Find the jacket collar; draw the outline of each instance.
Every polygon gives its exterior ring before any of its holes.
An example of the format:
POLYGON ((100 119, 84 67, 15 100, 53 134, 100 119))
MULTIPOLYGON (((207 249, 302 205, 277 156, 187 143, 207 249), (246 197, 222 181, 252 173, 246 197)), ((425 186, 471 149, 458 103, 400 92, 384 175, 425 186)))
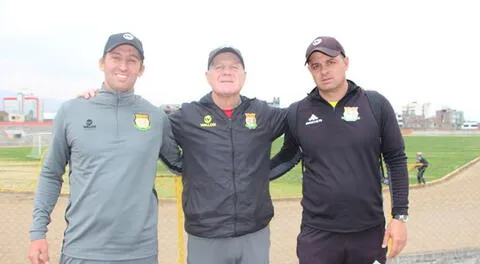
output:
MULTIPOLYGON (((223 118, 227 118, 220 107, 217 106, 213 100, 212 96, 212 92, 210 92, 204 96, 200 99, 199 104, 201 104, 211 109, 221 116, 223 118)), ((241 98, 240 104, 236 107, 235 108, 232 118, 239 115, 239 114, 244 112, 250 105, 251 101, 255 100, 255 98, 252 99, 244 96, 240 95, 240 100, 241 98)))
MULTIPOLYGON (((209 92, 201 98, 199 102, 202 104, 210 106, 216 106, 218 107, 213 100, 212 96, 212 92, 209 92)), ((250 102, 248 101, 254 100, 244 96, 240 95, 240 103, 237 107, 241 105, 245 102, 250 102)))
POLYGON ((117 92, 107 89, 104 83, 102 83, 102 86, 100 90, 97 95, 93 98, 95 102, 96 103, 108 105, 132 105, 136 97, 134 93, 134 89, 121 93, 117 92))

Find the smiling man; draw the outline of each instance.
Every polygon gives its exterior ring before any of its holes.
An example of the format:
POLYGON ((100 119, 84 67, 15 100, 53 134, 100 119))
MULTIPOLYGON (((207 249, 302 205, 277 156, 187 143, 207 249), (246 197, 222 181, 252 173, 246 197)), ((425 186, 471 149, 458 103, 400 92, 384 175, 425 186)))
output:
POLYGON ((99 62, 100 69, 104 72, 104 81, 101 89, 96 97, 89 100, 79 98, 68 101, 61 106, 57 113, 53 133, 53 139, 41 171, 35 197, 32 225, 30 231, 31 244, 29 252, 29 258, 33 264, 49 263, 49 255, 46 236, 50 215, 58 199, 63 181, 62 176, 65 172, 65 166, 69 164, 69 189, 68 204, 65 215, 67 225, 65 229, 60 264, 98 264, 102 263, 131 264, 150 264, 157 263, 157 222, 158 208, 157 197, 154 185, 158 158, 162 159, 169 168, 178 173, 181 169, 181 158, 179 149, 173 138, 169 121, 165 113, 160 109, 134 93, 135 82, 144 72, 144 53, 141 41, 130 33, 121 33, 110 36, 105 46, 103 56, 99 62))
POLYGON ((269 106, 266 102, 241 96, 240 92, 246 79, 245 64, 240 51, 232 47, 222 47, 213 50, 209 55, 206 78, 213 90, 197 102, 185 103, 179 111, 171 115, 172 129, 177 141, 182 148, 184 157, 183 178, 183 206, 185 217, 185 228, 188 234, 188 264, 195 264, 265 264, 269 264, 270 232, 268 226, 273 216, 273 206, 269 191, 270 152, 272 141, 284 133, 286 110, 269 106))

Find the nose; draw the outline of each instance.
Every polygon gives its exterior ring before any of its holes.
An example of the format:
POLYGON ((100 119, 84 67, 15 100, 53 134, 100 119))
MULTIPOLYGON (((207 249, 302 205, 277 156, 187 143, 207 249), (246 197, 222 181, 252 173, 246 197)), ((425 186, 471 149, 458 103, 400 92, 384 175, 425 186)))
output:
POLYGON ((328 71, 328 67, 321 67, 320 72, 322 75, 328 74, 329 70, 328 71))
POLYGON ((227 74, 230 75, 231 74, 233 70, 231 66, 226 66, 223 72, 225 73, 223 74, 227 74))
POLYGON ((224 75, 228 75, 228 76, 232 75, 232 71, 233 72, 231 68, 227 67, 223 70, 222 74, 224 75))
POLYGON ((125 60, 121 60, 121 62, 119 64, 119 68, 123 71, 127 70, 127 61, 125 60))

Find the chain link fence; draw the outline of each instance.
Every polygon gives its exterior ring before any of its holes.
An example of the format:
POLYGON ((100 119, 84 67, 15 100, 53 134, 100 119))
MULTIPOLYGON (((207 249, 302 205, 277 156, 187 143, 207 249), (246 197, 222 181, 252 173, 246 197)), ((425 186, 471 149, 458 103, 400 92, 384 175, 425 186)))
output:
MULTIPOLYGON (((480 263, 480 193, 477 188, 480 184, 480 158, 477 159, 437 181, 427 182, 426 186, 412 185, 410 193, 410 219, 408 223, 408 243, 401 256, 389 263, 480 263)), ((0 263, 16 264, 28 263, 27 252, 29 245, 28 229, 31 222, 34 192, 41 164, 37 159, 29 162, 0 162, 0 263)), ((158 177, 156 186, 160 196, 159 207, 158 235, 159 241, 159 263, 185 263, 186 247, 186 236, 183 230, 183 214, 178 199, 181 187, 173 177, 158 177)), ((300 198, 274 199, 275 216, 271 223, 271 264, 289 264, 298 263, 296 255, 296 240, 300 227, 301 213, 300 198)), ((67 201, 68 183, 65 183, 58 203, 52 215, 52 219, 47 236, 50 249, 51 263, 58 263, 65 225, 64 214, 67 201)), ((2 145, 32 148, 37 147, 32 136, 29 147, 26 141, 22 142, 18 139, 10 139, 0 136, 0 142, 16 140, 16 145, 12 143, 2 145)), ((390 209, 390 197, 387 189, 384 194, 386 218, 390 209)))

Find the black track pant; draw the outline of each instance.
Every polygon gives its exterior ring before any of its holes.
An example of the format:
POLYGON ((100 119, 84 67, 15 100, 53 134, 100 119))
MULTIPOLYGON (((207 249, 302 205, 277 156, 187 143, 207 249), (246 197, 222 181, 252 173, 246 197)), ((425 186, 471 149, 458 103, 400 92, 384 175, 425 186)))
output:
POLYGON ((424 173, 426 169, 426 167, 420 167, 418 168, 417 177, 418 183, 421 184, 421 183, 425 184, 424 173))

